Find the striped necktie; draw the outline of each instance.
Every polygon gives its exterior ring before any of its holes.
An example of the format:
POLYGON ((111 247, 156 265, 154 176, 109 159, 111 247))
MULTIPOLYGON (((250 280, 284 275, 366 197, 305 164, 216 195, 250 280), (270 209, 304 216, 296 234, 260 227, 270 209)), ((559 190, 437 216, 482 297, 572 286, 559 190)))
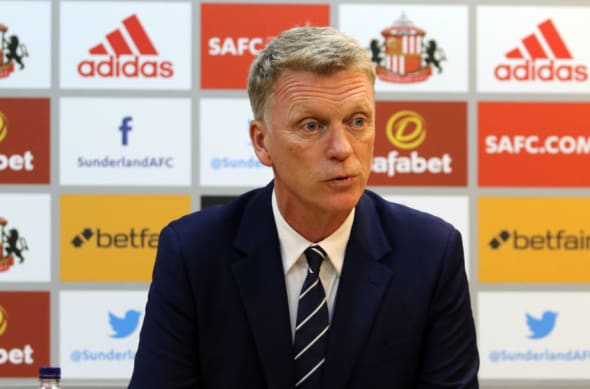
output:
POLYGON ((320 266, 327 255, 321 247, 316 245, 308 248, 305 252, 308 263, 308 273, 302 287, 299 297, 294 343, 295 381, 295 387, 299 389, 320 388, 321 368, 325 361, 327 332, 329 327, 329 316, 326 295, 319 276, 320 266))

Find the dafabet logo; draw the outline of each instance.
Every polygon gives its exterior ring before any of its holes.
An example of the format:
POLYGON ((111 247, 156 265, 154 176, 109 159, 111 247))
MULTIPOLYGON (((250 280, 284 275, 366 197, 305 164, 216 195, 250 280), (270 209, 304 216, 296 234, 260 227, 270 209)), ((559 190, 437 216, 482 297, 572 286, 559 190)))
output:
POLYGON ((201 4, 201 87, 205 89, 245 89, 248 70, 251 62, 265 46, 268 40, 277 35, 282 31, 297 25, 330 25, 329 5, 320 4, 235 4, 201 4), (257 20, 264 20, 264 23, 251 23, 257 20))
POLYGON ((45 184, 49 183, 49 156, 50 152, 49 135, 49 99, 25 98, 20 99, 14 98, 0 98, 0 183, 7 184, 22 184, 26 183, 45 184))
POLYGON ((588 133, 590 103, 514 102, 480 102, 478 108, 479 165, 479 185, 484 186, 543 186, 586 187, 590 185, 590 175, 586 172, 590 163, 590 137, 588 133))
POLYGON ((467 176, 466 171, 466 135, 466 104, 461 102, 443 102, 439 103, 419 102, 396 103, 392 102, 377 102, 376 115, 376 137, 372 171, 369 181, 369 185, 406 185, 459 186, 466 185, 467 176))
POLYGON ((157 248, 159 231, 172 220, 190 212, 190 196, 181 196, 163 195, 159 196, 137 195, 64 195, 61 199, 61 279, 65 281, 149 281, 157 248))
POLYGON ((540 282, 551 283, 584 282, 590 281, 590 268, 588 264, 590 251, 590 199, 584 198, 480 198, 478 205, 478 236, 479 278, 480 282, 514 282, 519 283, 540 282))
POLYGON ((0 292, 0 377, 4 378, 15 377, 37 377, 39 367, 49 363, 49 337, 49 292, 0 292))

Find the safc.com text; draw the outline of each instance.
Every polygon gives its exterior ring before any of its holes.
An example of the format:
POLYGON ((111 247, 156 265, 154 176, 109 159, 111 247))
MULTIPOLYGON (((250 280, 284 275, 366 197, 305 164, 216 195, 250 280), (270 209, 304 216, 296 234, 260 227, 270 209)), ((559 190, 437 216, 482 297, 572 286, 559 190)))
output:
POLYGON ((494 350, 488 353, 489 362, 496 363, 527 362, 546 362, 579 361, 590 361, 590 350, 572 349, 565 351, 551 351, 546 349, 542 351, 536 351, 531 349, 524 351, 514 351, 501 349, 503 350, 494 350))
POLYGON ((522 153, 535 154, 590 154, 590 137, 578 136, 563 136, 551 135, 544 137, 533 135, 527 136, 523 135, 503 136, 490 135, 485 138, 485 152, 488 154, 518 154, 522 153))

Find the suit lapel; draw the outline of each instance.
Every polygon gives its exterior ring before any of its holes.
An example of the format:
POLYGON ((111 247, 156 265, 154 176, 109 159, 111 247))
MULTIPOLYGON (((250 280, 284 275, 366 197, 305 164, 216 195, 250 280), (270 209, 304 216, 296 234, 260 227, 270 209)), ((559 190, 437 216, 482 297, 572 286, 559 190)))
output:
POLYGON ((383 295, 392 277, 392 270, 378 261, 391 250, 383 232, 378 214, 375 208, 373 200, 364 194, 356 208, 355 218, 346 252, 344 264, 338 288, 335 308, 328 341, 328 353, 324 373, 325 387, 330 389, 345 388, 350 376, 351 371, 363 346, 371 328, 373 319, 377 312, 383 295))
POLYGON ((292 357, 292 341, 286 289, 277 233, 272 213, 271 202, 272 184, 254 196, 245 209, 234 245, 244 254, 232 264, 233 274, 239 289, 253 335, 267 384, 269 389, 281 389, 294 387, 294 377, 292 357))

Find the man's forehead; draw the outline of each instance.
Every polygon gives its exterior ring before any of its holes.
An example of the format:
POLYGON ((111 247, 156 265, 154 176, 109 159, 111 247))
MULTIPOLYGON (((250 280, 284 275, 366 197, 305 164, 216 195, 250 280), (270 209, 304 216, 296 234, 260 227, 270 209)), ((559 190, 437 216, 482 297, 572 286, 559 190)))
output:
POLYGON ((275 97, 285 96, 294 91, 306 91, 311 93, 315 90, 319 91, 340 92, 340 88, 343 92, 352 88, 356 89, 357 93, 361 93, 368 92, 372 97, 374 94, 374 88, 370 79, 363 70, 355 68, 339 70, 327 74, 301 70, 285 70, 279 75, 274 83, 271 94, 275 97))

